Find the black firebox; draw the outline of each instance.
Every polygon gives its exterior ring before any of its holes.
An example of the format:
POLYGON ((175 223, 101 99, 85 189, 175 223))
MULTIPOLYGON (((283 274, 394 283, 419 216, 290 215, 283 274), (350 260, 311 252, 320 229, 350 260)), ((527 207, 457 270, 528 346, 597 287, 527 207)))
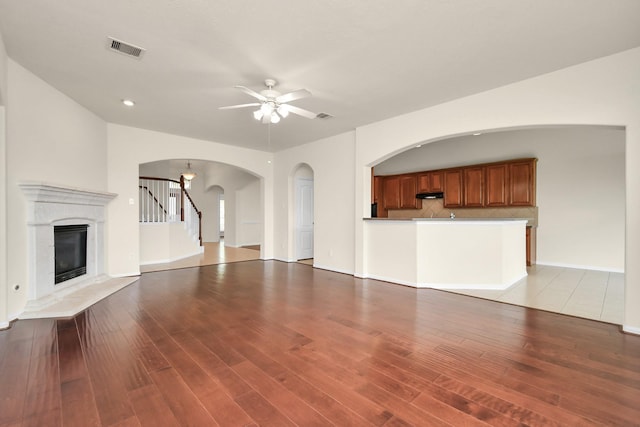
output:
POLYGON ((87 246, 87 233, 88 225, 87 224, 76 225, 54 226, 55 266, 55 284, 63 282, 82 275, 86 274, 87 246))

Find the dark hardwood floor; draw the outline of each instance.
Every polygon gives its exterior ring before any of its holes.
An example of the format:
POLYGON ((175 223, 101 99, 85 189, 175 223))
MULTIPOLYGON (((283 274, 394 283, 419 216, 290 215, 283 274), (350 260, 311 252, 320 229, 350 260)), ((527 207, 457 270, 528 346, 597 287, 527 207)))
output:
POLYGON ((71 319, 19 320, 0 334, 0 426, 200 426, 285 426, 368 425, 402 426, 553 425, 640 425, 640 337, 622 334, 617 326, 427 289, 421 290, 319 270, 297 263, 251 261, 144 274, 140 280, 71 319))

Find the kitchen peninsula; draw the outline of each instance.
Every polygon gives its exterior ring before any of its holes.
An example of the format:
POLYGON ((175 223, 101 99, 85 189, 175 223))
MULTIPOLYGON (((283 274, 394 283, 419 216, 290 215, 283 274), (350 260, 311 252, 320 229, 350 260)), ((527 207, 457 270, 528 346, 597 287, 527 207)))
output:
POLYGON ((387 281, 420 288, 459 289, 505 289, 527 275, 525 257, 525 235, 526 219, 468 218, 416 218, 408 219, 364 218, 367 247, 367 253, 364 277, 387 281))

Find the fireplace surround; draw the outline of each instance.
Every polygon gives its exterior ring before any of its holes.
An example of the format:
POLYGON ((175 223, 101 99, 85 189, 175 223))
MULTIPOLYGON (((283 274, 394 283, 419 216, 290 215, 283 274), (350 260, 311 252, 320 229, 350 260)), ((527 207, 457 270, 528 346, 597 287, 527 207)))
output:
POLYGON ((28 284, 27 297, 27 310, 45 306, 80 288, 107 280, 108 278, 104 273, 104 253, 106 205, 117 195, 111 193, 94 191, 45 183, 26 182, 19 185, 28 202, 27 211, 28 284), (54 226, 86 225, 86 274, 55 284, 55 267, 54 226))

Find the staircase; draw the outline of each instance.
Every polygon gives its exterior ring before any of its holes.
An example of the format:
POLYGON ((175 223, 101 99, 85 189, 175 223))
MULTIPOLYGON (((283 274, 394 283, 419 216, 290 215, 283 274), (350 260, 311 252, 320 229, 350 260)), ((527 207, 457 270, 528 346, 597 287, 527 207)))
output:
POLYGON ((142 264, 152 264, 172 261, 203 252, 202 239, 202 213, 195 205, 185 186, 184 178, 179 181, 169 179, 150 177, 139 177, 139 215, 141 247, 140 259, 142 264))

